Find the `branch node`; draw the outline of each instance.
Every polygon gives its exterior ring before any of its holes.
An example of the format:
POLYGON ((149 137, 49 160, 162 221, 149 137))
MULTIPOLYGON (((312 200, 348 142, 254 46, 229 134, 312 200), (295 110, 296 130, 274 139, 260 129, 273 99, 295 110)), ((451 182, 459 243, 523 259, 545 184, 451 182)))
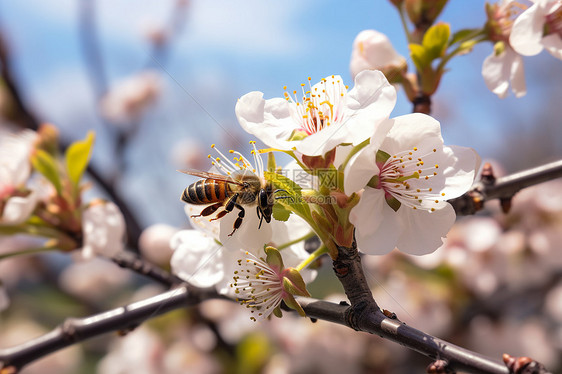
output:
POLYGON ((456 373, 449 365, 449 364, 446 360, 438 359, 431 363, 430 363, 426 369, 427 374, 452 374, 456 373))
POLYGON ((544 365, 528 357, 514 357, 504 353, 502 358, 506 366, 509 370, 509 374, 551 374, 544 366, 544 365))

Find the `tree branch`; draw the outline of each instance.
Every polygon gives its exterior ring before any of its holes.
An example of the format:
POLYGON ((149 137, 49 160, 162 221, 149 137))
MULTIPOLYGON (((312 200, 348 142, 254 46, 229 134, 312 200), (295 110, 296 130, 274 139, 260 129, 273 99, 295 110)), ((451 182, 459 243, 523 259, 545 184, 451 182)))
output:
POLYGON ((139 274, 149 278, 167 287, 170 287, 184 283, 181 279, 166 271, 141 258, 135 253, 125 250, 123 250, 111 259, 118 265, 118 266, 132 270, 139 274))
MULTIPOLYGON (((128 331, 146 320, 179 308, 194 306, 205 300, 222 297, 213 289, 199 289, 183 284, 182 286, 153 297, 105 312, 84 318, 69 318, 52 331, 40 337, 14 347, 0 349, 0 362, 3 368, 11 367, 18 370, 31 362, 51 353, 95 336, 114 331, 128 331)), ((461 370, 472 373, 488 373, 509 374, 509 369, 499 361, 495 361, 422 332, 404 324, 397 319, 386 316, 381 310, 366 316, 352 327, 348 322, 349 309, 353 308, 345 304, 339 304, 308 298, 297 297, 308 317, 320 319, 358 329, 396 342, 433 359, 439 358, 448 362, 448 367, 454 370, 461 370)))
POLYGON ((500 199, 504 211, 509 209, 509 204, 512 197, 521 189, 554 179, 562 177, 562 160, 553 162, 496 179, 490 165, 485 163, 480 181, 474 184, 472 188, 465 194, 457 198, 449 200, 458 215, 471 215, 482 209, 485 201, 496 199, 500 199))
POLYGON ((0 349, 0 370, 11 367, 18 370, 31 362, 56 351, 98 335, 113 331, 129 331, 148 319, 164 314, 175 309, 197 305, 204 300, 222 297, 213 289, 200 289, 194 288, 184 283, 182 286, 147 299, 85 318, 69 318, 51 332, 22 344, 9 348, 0 349))
POLYGON ((308 317, 316 318, 351 327, 357 330, 367 332, 398 343, 433 359, 441 359, 447 361, 449 369, 473 373, 509 374, 509 370, 502 362, 493 360, 484 356, 434 337, 407 325, 395 318, 388 317, 380 310, 367 315, 364 319, 359 320, 357 325, 351 326, 348 321, 349 309, 353 307, 343 304, 336 304, 309 298, 297 297, 298 301, 302 306, 308 317))

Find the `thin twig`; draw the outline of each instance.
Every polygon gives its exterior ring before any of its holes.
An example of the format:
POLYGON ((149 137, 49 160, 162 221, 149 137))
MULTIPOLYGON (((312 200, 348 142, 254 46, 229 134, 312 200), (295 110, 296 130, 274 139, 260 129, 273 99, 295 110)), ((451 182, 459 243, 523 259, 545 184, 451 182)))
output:
POLYGON ((141 258, 135 253, 124 250, 111 259, 122 268, 131 269, 137 273, 147 277, 160 283, 165 286, 170 287, 183 283, 181 279, 166 271, 152 264, 141 258))

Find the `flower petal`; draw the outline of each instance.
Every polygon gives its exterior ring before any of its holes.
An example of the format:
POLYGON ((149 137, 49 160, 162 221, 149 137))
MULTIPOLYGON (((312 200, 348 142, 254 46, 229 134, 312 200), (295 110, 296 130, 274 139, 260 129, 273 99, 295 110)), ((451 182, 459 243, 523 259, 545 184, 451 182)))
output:
POLYGON ((562 61, 562 38, 557 34, 551 34, 546 36, 542 39, 542 43, 549 53, 556 58, 561 59, 562 61))
POLYGON ((16 225, 24 222, 28 219, 35 208, 38 198, 37 193, 31 192, 28 196, 24 197, 19 197, 17 196, 9 198, 3 210, 2 215, 0 218, 0 222, 7 224, 16 225))
POLYGON ((433 118, 427 115, 419 113, 413 113, 394 118, 394 123, 389 132, 387 137, 381 145, 380 149, 392 155, 406 150, 410 150, 416 147, 420 147, 422 142, 427 149, 442 147, 443 143, 439 122, 433 118))
POLYGON ((289 150, 294 147, 294 143, 287 141, 292 133, 296 129, 296 125, 291 115, 289 105, 285 99, 279 98, 275 98, 267 100, 263 99, 263 93, 255 91, 247 94, 241 97, 236 104, 235 111, 239 122, 243 129, 249 133, 254 135, 270 147, 285 150, 289 150))
POLYGON ((371 178, 379 173, 379 169, 376 163, 376 156, 377 148, 373 146, 369 145, 355 154, 349 161, 344 171, 344 193, 349 196, 354 192, 357 192, 366 186, 371 178))
POLYGON ((272 235, 272 230, 271 225, 263 221, 259 230, 260 222, 257 216, 256 206, 245 206, 245 216, 240 227, 232 234, 235 222, 238 217, 239 211, 237 208, 220 219, 220 232, 219 239, 222 244, 227 247, 237 249, 254 252, 262 248, 271 241, 272 235))
POLYGON ((182 230, 174 235, 170 241, 170 245, 174 251, 170 262, 173 273, 185 281, 197 287, 210 287, 215 285, 224 279, 223 253, 227 250, 220 245, 211 237, 200 231, 194 230, 182 230))
POLYGON ((535 55, 541 52, 544 47, 540 44, 543 35, 544 21, 544 12, 540 4, 534 4, 518 16, 515 20, 512 27, 509 42, 513 49, 518 53, 522 55, 529 56, 535 55))
POLYGON ((465 193, 472 185, 480 165, 480 158, 474 149, 459 146, 444 147, 444 152, 447 156, 447 160, 441 162, 444 168, 443 174, 445 178, 445 186, 441 192, 445 193, 447 199, 455 198, 465 193))
POLYGON ((393 250, 402 230, 398 215, 389 207, 384 198, 384 192, 380 190, 371 188, 366 188, 361 197, 360 201, 352 210, 350 214, 350 222, 356 226, 356 238, 359 250, 366 254, 375 255, 383 255, 393 250))
POLYGON ((346 122, 344 125, 348 133, 348 137, 355 146, 374 134, 377 127, 381 121, 388 118, 394 107, 396 102, 396 90, 387 80, 382 72, 367 70, 359 73, 355 79, 355 85, 353 89, 348 92, 346 122))
POLYGON ((434 251, 442 245, 442 237, 445 237, 455 221, 456 215, 452 206, 448 203, 446 206, 431 213, 423 210, 405 209, 399 209, 398 213, 401 217, 401 221, 403 225, 402 231, 399 237, 396 245, 399 250, 406 253, 414 255, 422 255, 430 253, 434 251))
POLYGON ((523 67, 523 62, 520 56, 516 53, 507 45, 503 52, 497 56, 493 53, 484 60, 482 67, 482 74, 487 87, 500 98, 504 98, 507 96, 510 80, 512 80, 513 90, 517 97, 523 96, 526 92, 523 67))
POLYGON ((511 49, 505 52, 509 53, 513 53, 514 55, 511 65, 510 72, 510 76, 511 88, 517 98, 523 97, 526 93, 526 85, 524 73, 524 68, 523 59, 518 55, 511 49))

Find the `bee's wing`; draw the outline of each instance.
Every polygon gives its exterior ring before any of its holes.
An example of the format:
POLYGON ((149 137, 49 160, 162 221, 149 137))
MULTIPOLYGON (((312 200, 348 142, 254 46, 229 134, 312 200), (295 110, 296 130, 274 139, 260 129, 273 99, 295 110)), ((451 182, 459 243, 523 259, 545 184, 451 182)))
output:
POLYGON ((204 178, 212 179, 216 180, 223 181, 233 184, 239 185, 243 185, 243 184, 237 181, 236 181, 231 177, 227 175, 224 175, 215 173, 205 172, 193 169, 189 169, 191 170, 176 170, 182 173, 199 177, 204 178))

